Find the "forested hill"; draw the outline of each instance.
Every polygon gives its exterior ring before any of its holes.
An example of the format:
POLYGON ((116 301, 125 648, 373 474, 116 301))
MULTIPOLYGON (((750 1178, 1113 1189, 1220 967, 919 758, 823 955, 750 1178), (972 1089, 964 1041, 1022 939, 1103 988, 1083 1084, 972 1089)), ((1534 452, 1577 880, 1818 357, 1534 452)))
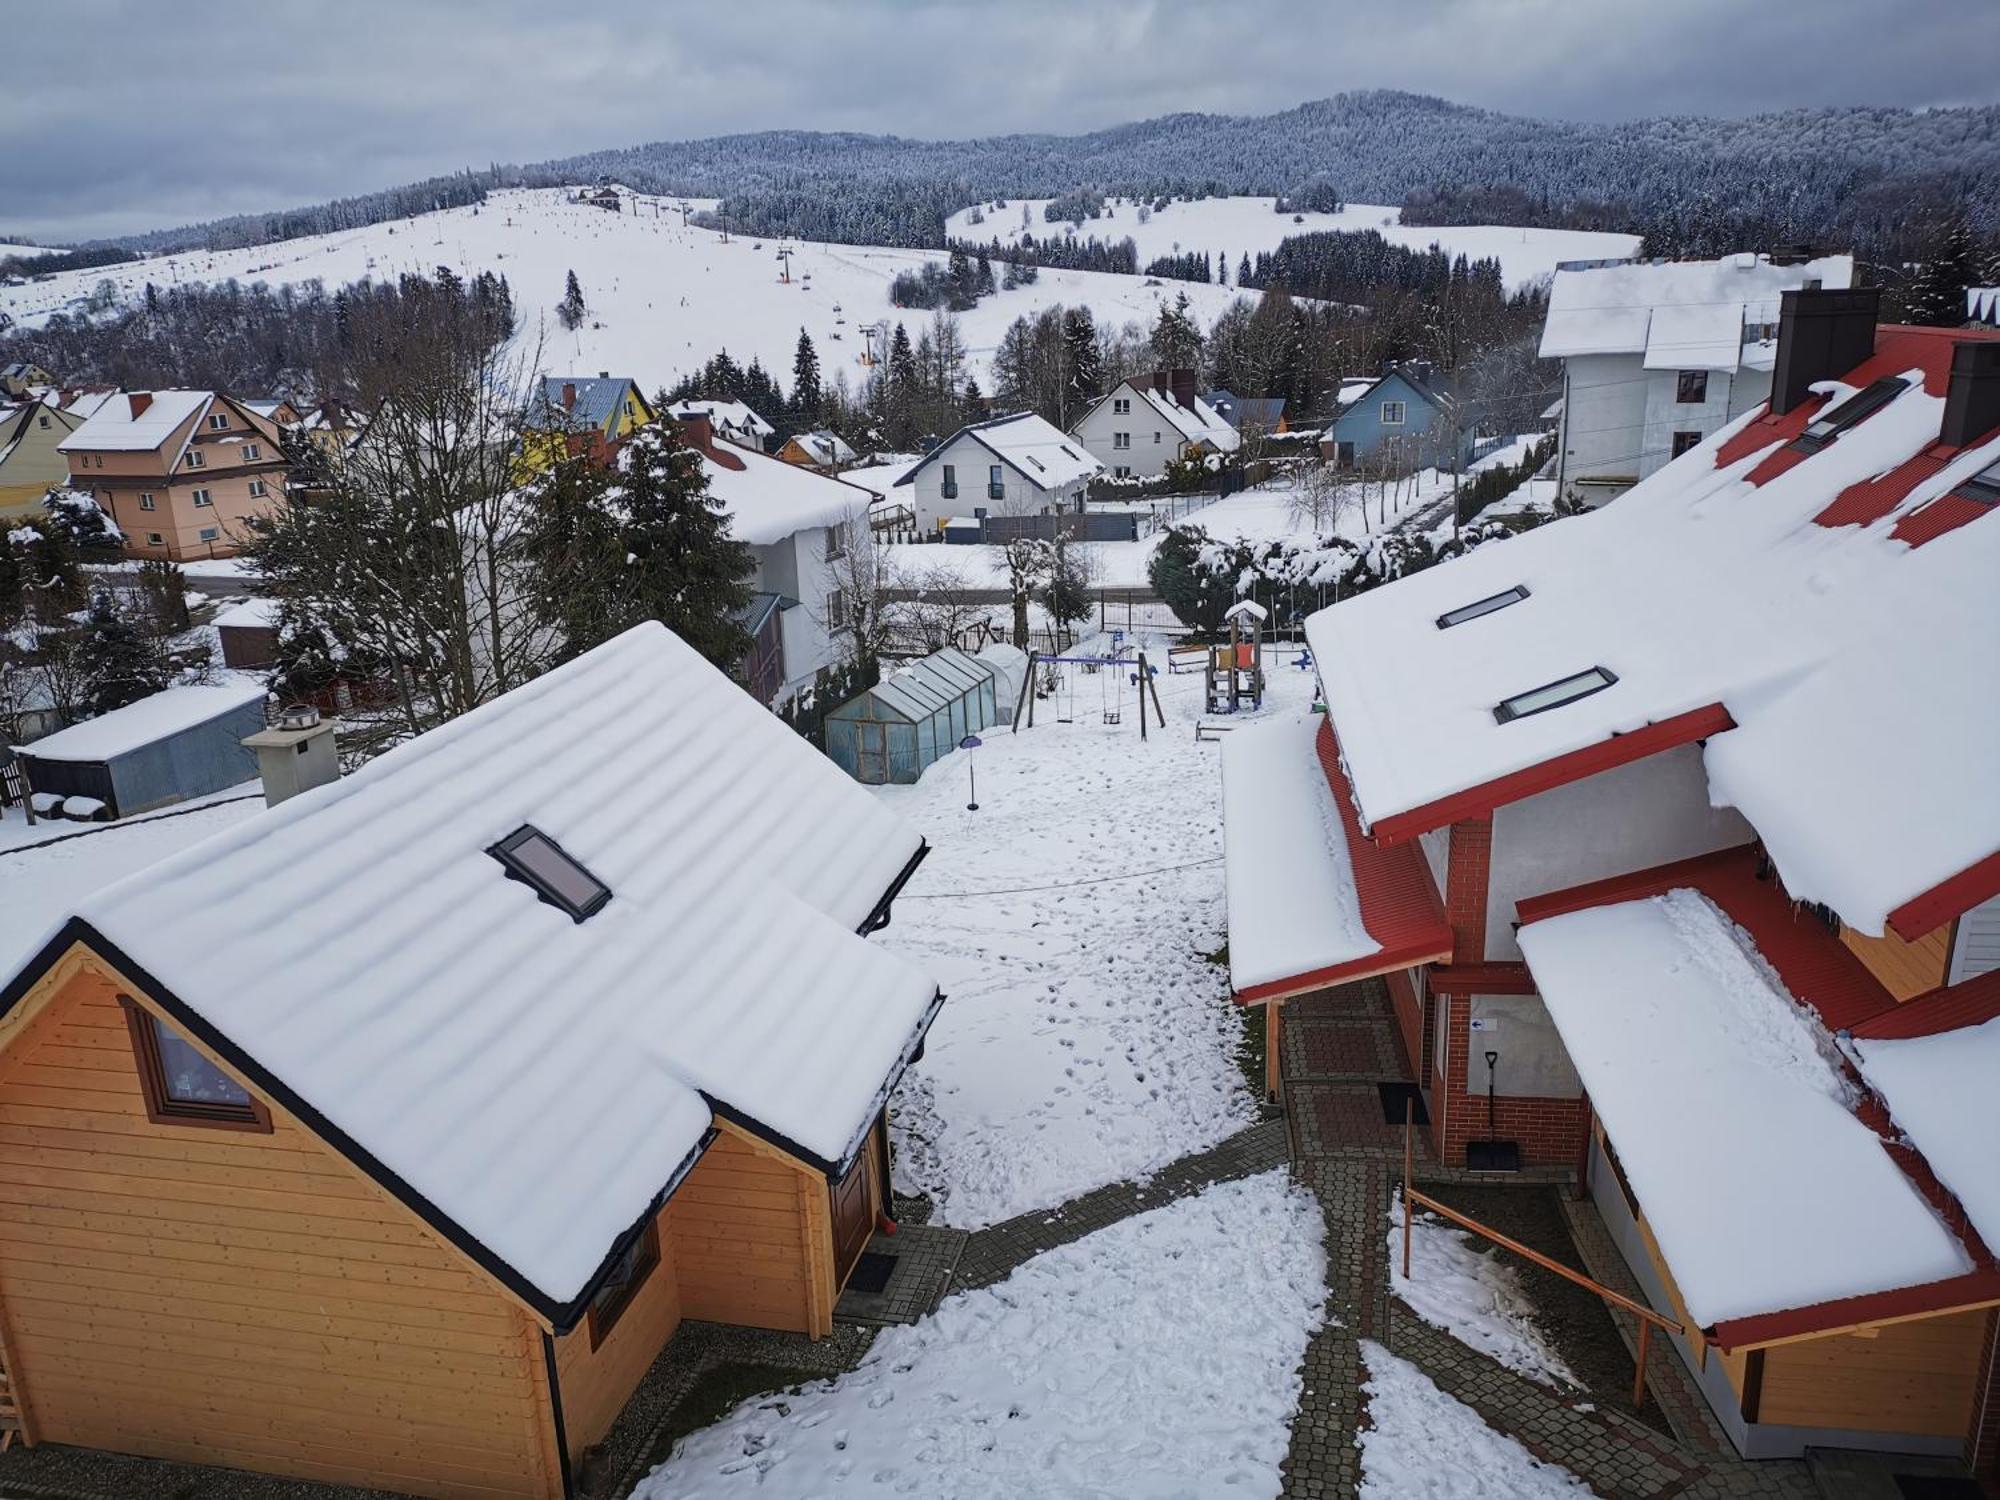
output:
POLYGON ((1178 114, 1076 136, 1022 135, 942 142, 856 134, 777 131, 621 148, 520 167, 501 167, 311 209, 132 238, 135 249, 249 243, 307 232, 315 219, 414 211, 435 197, 491 186, 543 186, 608 177, 644 190, 721 198, 732 228, 861 243, 938 245, 948 213, 992 197, 1054 197, 1080 188, 1125 194, 1285 194, 1317 177, 1354 202, 1406 203, 1412 220, 1559 223, 1642 230, 1710 206, 1755 233, 1853 245, 1878 243, 1912 218, 1961 199, 1978 228, 2000 221, 2000 106, 1922 111, 1854 107, 1788 111, 1730 120, 1686 117, 1594 125, 1510 116, 1405 92, 1347 93, 1264 117, 1178 114))

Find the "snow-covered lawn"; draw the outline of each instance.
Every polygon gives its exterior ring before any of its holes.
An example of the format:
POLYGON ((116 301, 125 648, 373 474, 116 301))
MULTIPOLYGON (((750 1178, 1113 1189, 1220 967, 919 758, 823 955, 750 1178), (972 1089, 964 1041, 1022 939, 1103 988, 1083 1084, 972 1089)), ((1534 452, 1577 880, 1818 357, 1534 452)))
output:
MULTIPOLYGON (((1075 676, 1073 724, 1056 723, 1071 694, 1040 702, 1034 729, 986 731, 982 748, 939 761, 915 787, 883 788, 881 795, 928 837, 934 850, 896 902, 893 924, 878 938, 935 975, 949 999, 892 1107, 900 1187, 930 1194, 942 1223, 974 1227, 1061 1202, 1083 1191, 1148 1172, 1216 1142, 1255 1119, 1255 1106, 1233 1056, 1243 1031, 1222 966, 1205 958, 1225 941, 1217 747, 1192 737, 1201 706, 1201 677, 1166 673, 1161 642, 1149 648, 1168 722, 1142 743, 1127 673, 1075 676), (979 811, 967 812, 968 755, 976 758, 979 811), (1100 698, 1116 703, 1123 682, 1122 723, 1104 726, 1100 698)), ((1267 713, 1309 702, 1311 675, 1281 664, 1272 670, 1267 713)), ((1102 650, 1095 639, 1074 654, 1102 650)))
POLYGON ((857 1370, 790 1396, 758 1397, 689 1439, 636 1490, 634 1500, 703 1500, 751 1494, 769 1500, 863 1494, 912 1495, 932 1500, 1020 1500, 1032 1496, 1097 1497, 1275 1496, 1300 1386, 1299 1367, 1309 1338, 1321 1323, 1325 1294, 1321 1215, 1311 1196, 1274 1172, 1209 1189, 1038 1256, 997 1286, 952 1296, 929 1320, 882 1334, 857 1370))
POLYGON ((1521 1288, 1517 1268, 1503 1260, 1501 1251, 1480 1246, 1471 1234, 1420 1210, 1411 1228, 1411 1277, 1402 1276, 1402 1206, 1400 1191, 1393 1195, 1387 1224, 1391 1288, 1424 1322, 1441 1329, 1513 1370, 1550 1386, 1581 1384, 1535 1323, 1533 1306, 1521 1288))
POLYGON ((1478 1413, 1441 1390, 1416 1367, 1372 1341, 1362 1340, 1368 1420, 1360 1433, 1363 1500, 1585 1500, 1594 1493, 1570 1472, 1533 1456, 1516 1441, 1488 1426, 1478 1413))

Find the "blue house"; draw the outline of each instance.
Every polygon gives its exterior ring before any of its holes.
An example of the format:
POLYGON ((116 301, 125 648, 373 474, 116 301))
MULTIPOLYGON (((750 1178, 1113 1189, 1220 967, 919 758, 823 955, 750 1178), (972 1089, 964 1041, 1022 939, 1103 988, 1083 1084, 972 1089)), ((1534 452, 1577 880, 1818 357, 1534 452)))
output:
POLYGON ((1426 367, 1394 366, 1342 409, 1322 441, 1322 457, 1342 468, 1389 459, 1400 467, 1449 469, 1470 464, 1474 452, 1475 424, 1451 388, 1426 367))

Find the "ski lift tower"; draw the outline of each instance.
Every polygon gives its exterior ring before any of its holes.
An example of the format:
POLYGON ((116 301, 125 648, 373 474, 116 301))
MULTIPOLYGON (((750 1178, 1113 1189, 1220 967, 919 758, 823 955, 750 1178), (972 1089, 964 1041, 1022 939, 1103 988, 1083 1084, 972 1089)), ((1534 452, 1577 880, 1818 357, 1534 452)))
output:
POLYGON ((787 246, 779 249, 776 253, 776 257, 781 265, 780 284, 790 284, 789 268, 791 258, 794 252, 787 246))
POLYGON ((1206 678, 1208 712, 1213 713, 1237 713, 1247 699, 1251 708, 1261 708, 1264 683, 1261 654, 1261 627, 1268 616, 1264 607, 1251 600, 1241 600, 1223 614, 1228 627, 1227 642, 1210 648, 1206 678))

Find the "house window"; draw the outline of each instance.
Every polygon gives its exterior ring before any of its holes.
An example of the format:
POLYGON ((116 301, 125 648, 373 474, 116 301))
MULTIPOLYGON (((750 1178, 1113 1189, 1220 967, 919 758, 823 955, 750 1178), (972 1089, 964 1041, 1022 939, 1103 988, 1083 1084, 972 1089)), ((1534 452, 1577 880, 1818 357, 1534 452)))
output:
POLYGON ((1153 441, 1155 445, 1159 445, 1162 439, 1162 435, 1160 431, 1156 430, 1153 435, 1153 441))
POLYGON ((256 444, 246 444, 242 446, 241 458, 244 463, 260 460, 261 456, 260 446, 256 444))
POLYGON ((159 546, 164 545, 163 536, 159 533, 147 533, 147 541, 149 545, 159 546))
POLYGON ((1341 440, 1336 442, 1336 465, 1343 468, 1352 468, 1356 462, 1356 450, 1354 441, 1341 440))
POLYGON ((269 1112, 259 1100, 170 1025, 126 996, 119 996, 127 1021, 149 1120, 158 1123, 184 1123, 221 1128, 269 1132, 272 1128, 269 1112))
POLYGON ((205 542, 213 542, 219 539, 219 528, 209 527, 200 529, 198 533, 198 540, 205 542))
POLYGON ((198 488, 192 492, 192 503, 195 507, 200 508, 212 506, 212 492, 206 488, 198 488))
POLYGON ((830 590, 826 597, 825 610, 828 630, 833 631, 844 630, 848 626, 847 611, 843 590, 837 587, 830 590))
POLYGON ((838 560, 845 555, 844 538, 844 528, 839 525, 832 525, 825 528, 824 557, 829 561, 838 560))
POLYGON ((1602 667, 1594 667, 1503 700, 1493 711, 1496 721, 1503 724, 1569 704, 1608 688, 1618 682, 1616 676, 1602 667))
POLYGON ((1704 370, 1683 370, 1678 372, 1676 400, 1678 404, 1703 404, 1707 398, 1708 371, 1704 370))
POLYGON ((1699 445, 1704 436, 1698 431, 1678 430, 1672 434, 1671 445, 1671 457, 1677 458, 1699 445))
POLYGON ((1385 426, 1397 426, 1404 425, 1406 420, 1406 403, 1399 400, 1384 400, 1380 407, 1380 423, 1385 426))
POLYGON ((1114 450, 1128 450, 1130 446, 1130 432, 1117 432, 1113 433, 1114 441, 1114 450))
POLYGON ((998 500, 1003 499, 1005 495, 1002 464, 989 465, 988 493, 989 499, 998 500))
POLYGON ((266 493, 266 482, 261 479, 256 479, 249 482, 248 487, 248 493, 253 498, 263 498, 266 493))
POLYGON ((154 511, 156 507, 155 496, 150 492, 141 492, 139 496, 139 508, 143 511, 154 511))
POLYGON ((955 499, 959 494, 954 465, 944 464, 942 468, 941 497, 947 499, 955 499))
POLYGON ((47 429, 51 426, 49 418, 46 414, 38 415, 37 424, 40 429, 47 429))
POLYGON ((530 885, 541 900, 558 908, 579 924, 598 911, 612 898, 608 887, 546 835, 531 825, 524 825, 486 851, 502 863, 509 877, 530 885))
POLYGON ((1437 617, 1436 624, 1439 629, 1445 629, 1471 621, 1505 608, 1530 597, 1526 587, 1516 585, 1506 590, 1452 610, 1437 617))
POLYGON ((208 419, 208 427, 213 430, 226 430, 230 424, 227 414, 218 412, 210 415, 208 419))
POLYGON ((1114 415, 1130 415, 1130 398, 1115 398, 1113 402, 1113 409, 1114 415))
MULTIPOLYGON (((193 469, 205 467, 205 455, 198 449, 190 449, 186 458, 186 467, 193 469)), ((101 467, 101 458, 98 463, 101 467)))
POLYGON ((1120 478, 1130 477, 1131 471, 1129 466, 1123 465, 1119 465, 1114 467, 1114 476, 1120 478))
POLYGON ((610 1332, 659 1262, 659 1246, 656 1223, 649 1223, 616 1260, 604 1280, 593 1294, 588 1311, 588 1323, 591 1347, 594 1351, 610 1332))

